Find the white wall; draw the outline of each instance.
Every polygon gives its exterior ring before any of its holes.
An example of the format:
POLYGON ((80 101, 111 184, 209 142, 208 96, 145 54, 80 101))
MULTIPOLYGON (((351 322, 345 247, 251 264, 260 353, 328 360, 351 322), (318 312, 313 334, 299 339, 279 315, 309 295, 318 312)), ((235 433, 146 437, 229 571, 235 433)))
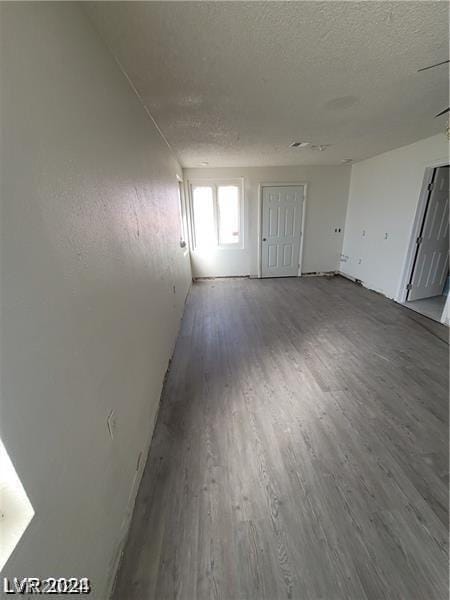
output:
POLYGON ((93 599, 104 600, 118 545, 126 530, 129 503, 139 452, 144 452, 137 480, 142 470, 158 406, 162 382, 174 344, 191 278, 188 254, 180 248, 176 174, 182 172, 79 5, 70 3, 1 3, 1 309, 1 435, 37 514, 5 567, 4 576, 89 576, 94 584, 93 599), (112 409, 116 412, 117 430, 111 441, 105 421, 112 409))
POLYGON ((420 193, 426 167, 448 160, 448 142, 444 134, 440 134, 397 149, 358 163, 352 166, 350 189, 343 248, 343 257, 340 268, 342 273, 361 280, 365 286, 378 291, 391 298, 397 298, 404 268, 420 193))
POLYGON ((350 167, 346 166, 289 167, 237 168, 210 168, 184 169, 184 180, 219 179, 228 179, 244 178, 244 249, 220 250, 206 254, 193 254, 193 273, 195 277, 245 275, 258 276, 258 217, 259 187, 261 183, 308 183, 304 236, 303 259, 302 272, 311 272, 334 271, 338 269, 341 250, 350 176, 350 167), (341 228, 341 233, 335 233, 334 228, 341 228))

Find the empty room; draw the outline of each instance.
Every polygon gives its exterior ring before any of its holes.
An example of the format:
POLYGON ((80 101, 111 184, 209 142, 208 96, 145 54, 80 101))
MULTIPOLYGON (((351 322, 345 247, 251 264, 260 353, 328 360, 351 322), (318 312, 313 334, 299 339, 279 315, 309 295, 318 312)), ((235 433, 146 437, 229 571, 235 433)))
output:
POLYGON ((442 1, 202 1, 0 2, 0 376, 0 597, 66 597, 70 594, 98 600, 446 600, 449 596, 448 556, 449 454, 449 3, 442 1))

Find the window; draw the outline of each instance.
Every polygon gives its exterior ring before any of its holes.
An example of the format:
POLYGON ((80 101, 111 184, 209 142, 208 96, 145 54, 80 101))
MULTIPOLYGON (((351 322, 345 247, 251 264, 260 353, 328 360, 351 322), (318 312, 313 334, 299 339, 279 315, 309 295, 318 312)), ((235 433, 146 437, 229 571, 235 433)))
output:
POLYGON ((186 246, 186 239, 187 241, 186 230, 185 215, 183 197, 184 199, 183 187, 183 183, 179 179, 178 184, 178 191, 179 209, 180 231, 180 247, 185 248, 186 246))
POLYGON ((222 248, 242 248, 241 223, 241 183, 229 182, 210 184, 192 184, 191 189, 193 225, 193 235, 196 249, 217 247, 222 248))
POLYGON ((235 244, 239 243, 239 190, 238 186, 218 186, 218 212, 219 216, 218 220, 219 230, 219 244, 235 244))
POLYGON ((205 186, 197 186, 193 188, 193 207, 194 217, 195 247, 207 247, 216 244, 215 228, 214 199, 213 188, 205 186))

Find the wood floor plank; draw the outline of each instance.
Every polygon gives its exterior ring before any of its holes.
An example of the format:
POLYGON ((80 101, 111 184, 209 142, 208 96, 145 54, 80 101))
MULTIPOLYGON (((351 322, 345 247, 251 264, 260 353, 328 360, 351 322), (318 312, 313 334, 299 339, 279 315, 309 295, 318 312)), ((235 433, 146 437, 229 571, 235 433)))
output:
POLYGON ((114 600, 298 599, 305 600, 443 600, 448 598, 448 329, 411 315, 412 311, 339 277, 271 280, 215 280, 198 282, 192 288, 163 395, 158 419, 116 585, 114 600))

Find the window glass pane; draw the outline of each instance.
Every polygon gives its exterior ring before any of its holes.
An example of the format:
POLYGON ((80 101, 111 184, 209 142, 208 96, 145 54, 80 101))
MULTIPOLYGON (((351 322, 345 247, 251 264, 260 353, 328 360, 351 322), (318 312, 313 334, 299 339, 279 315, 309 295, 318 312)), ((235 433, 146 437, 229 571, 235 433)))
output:
POLYGON ((214 222, 213 189, 209 186, 195 186, 192 191, 193 195, 193 201, 194 223, 196 247, 204 247, 213 246, 217 244, 214 222))
POLYGON ((218 186, 218 201, 219 223, 219 244, 239 244, 239 190, 238 186, 218 186))

